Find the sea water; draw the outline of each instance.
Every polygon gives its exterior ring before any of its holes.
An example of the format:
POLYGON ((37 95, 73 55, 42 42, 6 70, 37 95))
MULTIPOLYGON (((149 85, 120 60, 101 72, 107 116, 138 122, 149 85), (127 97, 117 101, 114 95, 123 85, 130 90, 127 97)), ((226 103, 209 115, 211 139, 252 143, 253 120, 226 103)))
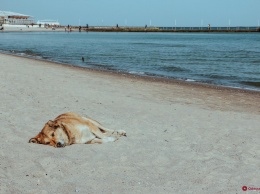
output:
POLYGON ((260 91, 260 33, 137 33, 115 32, 14 32, 10 33, 0 33, 0 51, 58 62, 96 69, 102 69, 146 76, 165 77, 165 78, 207 83, 211 84, 250 89, 260 91))

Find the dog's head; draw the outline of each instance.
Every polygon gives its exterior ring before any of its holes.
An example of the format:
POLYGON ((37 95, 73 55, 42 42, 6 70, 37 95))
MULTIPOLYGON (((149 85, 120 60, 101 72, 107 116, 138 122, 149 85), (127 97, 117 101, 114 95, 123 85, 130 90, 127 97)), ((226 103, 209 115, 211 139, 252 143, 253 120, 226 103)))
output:
POLYGON ((47 122, 39 134, 33 138, 32 137, 29 141, 29 143, 34 143, 47 145, 55 147, 65 147, 68 141, 68 136, 65 134, 64 129, 64 125, 61 123, 59 123, 51 120, 47 122))

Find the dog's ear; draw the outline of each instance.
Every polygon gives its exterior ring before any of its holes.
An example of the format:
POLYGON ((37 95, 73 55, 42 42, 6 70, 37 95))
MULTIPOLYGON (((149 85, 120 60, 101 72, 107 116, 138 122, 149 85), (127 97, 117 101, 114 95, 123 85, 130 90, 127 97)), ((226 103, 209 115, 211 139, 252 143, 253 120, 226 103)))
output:
POLYGON ((35 143, 39 144, 39 140, 38 142, 37 138, 31 138, 29 141, 29 143, 35 143))
POLYGON ((42 135, 40 132, 38 135, 33 138, 32 137, 29 141, 29 143, 33 143, 40 144, 41 142, 40 143, 42 136, 42 135))
POLYGON ((49 120, 47 123, 49 126, 50 127, 55 128, 53 129, 57 129, 57 128, 62 126, 56 121, 49 120))
POLYGON ((62 126, 62 125, 56 122, 55 125, 54 123, 52 127, 55 129, 56 129, 62 126))
POLYGON ((54 121, 50 120, 46 123, 51 127, 53 127, 54 121))

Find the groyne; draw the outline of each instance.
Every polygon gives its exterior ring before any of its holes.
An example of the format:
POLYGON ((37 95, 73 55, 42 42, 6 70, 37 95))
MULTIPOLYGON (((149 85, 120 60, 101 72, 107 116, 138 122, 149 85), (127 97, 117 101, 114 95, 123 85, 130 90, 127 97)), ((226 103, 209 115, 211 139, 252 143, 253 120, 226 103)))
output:
POLYGON ((140 27, 110 26, 70 26, 68 29, 68 26, 64 26, 46 27, 29 27, 31 28, 23 27, 25 28, 19 27, 8 27, 0 26, 0 32, 24 31, 26 32, 31 31, 29 32, 38 31, 56 31, 77 32, 173 32, 171 33, 180 32, 188 32, 186 33, 192 32, 190 33, 194 32, 201 33, 199 32, 208 33, 215 33, 222 32, 226 33, 233 32, 260 32, 260 27, 213 27, 209 28, 205 27, 140 27))
MULTIPOLYGON (((220 32, 260 32, 260 28, 258 27, 215 27, 211 28, 189 27, 83 27, 82 26, 81 31, 86 31, 105 32, 215 32, 213 33, 220 32)), ((75 28, 76 27, 73 27, 73 31, 75 28)))

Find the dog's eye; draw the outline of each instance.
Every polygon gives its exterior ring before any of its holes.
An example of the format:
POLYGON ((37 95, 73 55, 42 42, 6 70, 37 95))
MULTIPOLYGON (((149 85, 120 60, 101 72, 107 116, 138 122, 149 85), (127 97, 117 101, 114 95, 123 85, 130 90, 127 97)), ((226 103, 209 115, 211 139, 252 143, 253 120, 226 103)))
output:
POLYGON ((49 142, 44 143, 47 145, 51 143, 49 142))
POLYGON ((55 136, 54 132, 50 135, 53 137, 55 136))

